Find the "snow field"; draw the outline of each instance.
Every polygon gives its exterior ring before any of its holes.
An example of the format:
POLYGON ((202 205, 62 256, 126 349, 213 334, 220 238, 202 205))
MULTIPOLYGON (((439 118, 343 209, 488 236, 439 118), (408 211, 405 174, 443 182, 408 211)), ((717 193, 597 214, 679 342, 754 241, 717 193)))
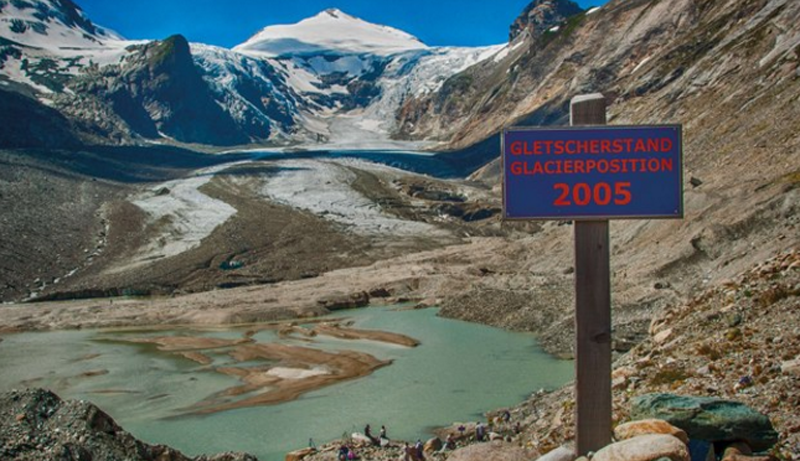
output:
POLYGON ((389 167, 351 159, 321 160, 301 159, 275 161, 279 169, 278 173, 266 179, 262 192, 267 197, 277 202, 299 209, 311 212, 328 220, 342 225, 355 234, 367 236, 394 236, 398 237, 435 236, 445 236, 450 234, 429 224, 404 220, 385 214, 378 205, 352 188, 356 175, 348 166, 387 172, 393 170, 389 167))

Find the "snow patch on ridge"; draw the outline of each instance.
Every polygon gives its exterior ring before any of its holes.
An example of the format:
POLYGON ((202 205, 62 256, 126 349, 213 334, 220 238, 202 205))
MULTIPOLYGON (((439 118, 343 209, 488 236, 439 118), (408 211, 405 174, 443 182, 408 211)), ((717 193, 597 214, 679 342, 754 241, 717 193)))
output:
POLYGON ((236 209, 225 202, 210 197, 200 192, 199 188, 208 183, 213 177, 215 173, 237 164, 232 163, 197 171, 193 177, 169 181, 156 186, 150 191, 137 195, 131 202, 149 215, 149 225, 158 226, 159 234, 153 239, 151 244, 141 250, 132 265, 117 270, 125 270, 145 264, 153 260, 171 257, 195 248, 220 225, 236 213, 236 209), (159 194, 155 192, 167 188, 169 193, 159 194))
POLYGON ((377 204, 352 188, 357 175, 347 166, 353 166, 365 170, 381 170, 386 171, 392 168, 368 162, 350 159, 292 159, 275 162, 280 172, 268 178, 262 190, 264 195, 277 202, 299 209, 311 212, 325 219, 342 225, 355 234, 367 236, 392 236, 396 237, 445 236, 450 234, 429 224, 404 220, 385 214, 377 204))

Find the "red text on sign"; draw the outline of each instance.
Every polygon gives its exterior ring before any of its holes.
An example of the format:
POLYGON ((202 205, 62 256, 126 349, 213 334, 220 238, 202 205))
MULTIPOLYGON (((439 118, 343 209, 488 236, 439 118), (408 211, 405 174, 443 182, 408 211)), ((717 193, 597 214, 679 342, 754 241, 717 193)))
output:
POLYGON ((626 205, 630 203, 632 199, 630 190, 631 182, 615 182, 613 185, 613 195, 611 185, 602 182, 594 185, 593 187, 586 183, 578 183, 571 186, 565 183, 557 183, 552 186, 558 192, 558 196, 553 203, 556 206, 569 206, 573 205, 582 206, 586 206, 592 203, 599 205, 607 205, 612 202, 616 205, 626 205))

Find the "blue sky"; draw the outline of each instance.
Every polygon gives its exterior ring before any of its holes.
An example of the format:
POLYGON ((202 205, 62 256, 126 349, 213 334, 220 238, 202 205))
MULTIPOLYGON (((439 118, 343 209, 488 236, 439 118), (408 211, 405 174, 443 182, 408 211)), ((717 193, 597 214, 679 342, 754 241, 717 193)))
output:
MULTIPOLYGON (((411 33, 428 45, 437 46, 475 46, 496 44, 506 42, 509 26, 531 0, 402 0, 389 2, 377 0, 135 0, 123 2, 104 0, 75 0, 94 23, 116 30, 128 39, 161 39, 180 32, 191 41, 221 46, 229 48, 243 42, 266 25, 294 23, 328 8, 338 8, 347 13, 375 23, 388 25, 411 33)), ((604 3, 606 0, 578 0, 583 8, 604 3)))

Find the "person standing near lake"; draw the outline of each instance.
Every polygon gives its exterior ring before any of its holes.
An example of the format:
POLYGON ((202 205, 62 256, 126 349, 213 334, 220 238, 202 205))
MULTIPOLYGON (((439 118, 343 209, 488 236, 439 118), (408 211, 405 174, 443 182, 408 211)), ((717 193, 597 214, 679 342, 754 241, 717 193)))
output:
POLYGON ((424 446, 421 440, 422 439, 418 439, 415 445, 414 450, 415 448, 416 459, 421 461, 425 459, 424 454, 424 446))
POLYGON ((379 437, 379 443, 381 447, 383 447, 388 446, 390 441, 389 440, 387 435, 387 431, 385 425, 382 425, 380 430, 379 437))
POLYGON ((365 436, 370 440, 373 445, 377 445, 378 446, 380 445, 380 441, 373 436, 371 432, 371 428, 369 423, 365 427, 364 432, 365 436))
POLYGON ((475 431, 476 439, 478 442, 482 442, 485 438, 486 432, 484 425, 480 421, 476 423, 475 431))
POLYGON ((451 433, 448 433, 446 439, 438 453, 443 453, 447 451, 447 450, 451 450, 455 449, 455 444, 453 436, 451 433))

